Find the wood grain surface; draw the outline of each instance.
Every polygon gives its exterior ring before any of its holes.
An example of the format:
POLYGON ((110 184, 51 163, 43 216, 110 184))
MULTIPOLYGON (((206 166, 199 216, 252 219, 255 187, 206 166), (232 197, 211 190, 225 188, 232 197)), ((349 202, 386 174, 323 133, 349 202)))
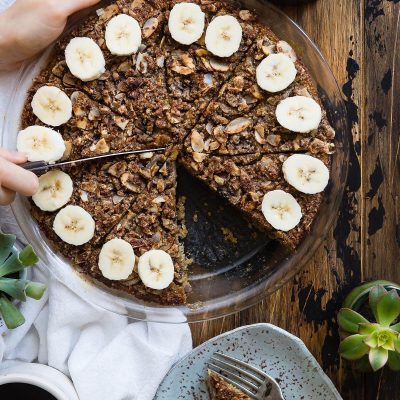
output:
POLYGON ((343 92, 352 129, 353 142, 350 153, 350 170, 345 194, 337 220, 328 237, 307 266, 294 279, 261 303, 247 310, 225 318, 191 325, 195 346, 212 337, 240 326, 260 322, 269 322, 279 326, 300 337, 321 364, 338 388, 344 399, 400 399, 399 375, 387 370, 375 374, 356 372, 350 363, 340 360, 337 352, 339 343, 336 315, 346 294, 360 282, 379 278, 400 282, 400 79, 400 39, 399 34, 400 0, 319 0, 306 6, 282 7, 294 20, 300 24, 319 47, 330 64, 343 92))

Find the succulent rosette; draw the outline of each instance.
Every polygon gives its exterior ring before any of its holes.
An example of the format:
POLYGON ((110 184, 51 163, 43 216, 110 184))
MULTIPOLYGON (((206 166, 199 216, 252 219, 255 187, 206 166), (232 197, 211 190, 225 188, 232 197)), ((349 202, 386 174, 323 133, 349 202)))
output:
POLYGON ((381 369, 387 364, 392 370, 400 370, 400 324, 399 320, 400 310, 400 298, 396 289, 388 291, 381 285, 377 285, 367 289, 369 290, 369 297, 368 302, 374 321, 370 322, 367 318, 351 308, 342 308, 338 315, 338 321, 343 339, 339 347, 339 352, 342 357, 348 360, 358 360, 362 361, 368 359, 369 363, 374 371, 381 369))

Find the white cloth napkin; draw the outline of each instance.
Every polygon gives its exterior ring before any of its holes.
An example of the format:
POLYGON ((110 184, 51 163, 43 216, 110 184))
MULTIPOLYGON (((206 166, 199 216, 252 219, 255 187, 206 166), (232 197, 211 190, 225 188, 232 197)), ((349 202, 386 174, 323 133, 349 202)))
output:
MULTIPOLYGON (((85 302, 55 279, 48 276, 44 268, 33 270, 33 280, 49 283, 49 289, 41 301, 29 300, 21 305, 21 310, 26 319, 26 324, 12 331, 5 331, 0 337, 0 369, 6 367, 17 360, 28 362, 34 361, 51 366, 70 376, 81 400, 125 400, 129 399, 148 400, 152 399, 162 378, 174 363, 190 351, 192 347, 191 333, 188 324, 173 325, 130 321, 125 317, 109 313, 85 302)), ((0 132, 2 129, 5 109, 9 91, 15 78, 15 73, 0 73, 0 132)), ((16 233, 22 241, 23 237, 8 207, 0 207, 0 226, 6 233, 16 233)), ((0 0, 0 10, 13 0, 0 0)))

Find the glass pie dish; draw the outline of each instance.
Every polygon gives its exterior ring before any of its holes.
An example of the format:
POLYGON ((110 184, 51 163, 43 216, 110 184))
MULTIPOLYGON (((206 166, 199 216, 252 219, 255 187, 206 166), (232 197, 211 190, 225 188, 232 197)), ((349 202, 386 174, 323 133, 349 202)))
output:
MULTIPOLYGON (((309 234, 295 252, 290 253, 284 247, 260 234, 254 239, 254 230, 244 218, 215 194, 209 191, 182 169, 178 170, 178 195, 186 198, 185 218, 188 234, 184 242, 186 252, 194 261, 189 273, 192 288, 187 305, 174 307, 151 304, 123 294, 114 292, 110 289, 90 281, 75 270, 66 259, 56 252, 53 246, 40 230, 30 213, 29 200, 19 196, 12 207, 16 218, 28 241, 33 245, 41 259, 54 276, 87 301, 113 312, 142 320, 173 323, 192 322, 225 316, 253 305, 277 289, 299 271, 311 257, 322 242, 336 216, 343 193, 348 170, 349 132, 345 106, 337 83, 327 63, 320 52, 301 28, 275 7, 259 0, 243 0, 243 7, 256 10, 262 22, 271 27, 278 37, 290 43, 309 70, 313 78, 332 125, 336 131, 336 151, 332 156, 331 179, 318 215, 309 234)), ((26 96, 32 80, 44 65, 48 57, 50 49, 38 59, 22 68, 9 101, 2 137, 3 146, 15 150, 20 117, 26 96)))

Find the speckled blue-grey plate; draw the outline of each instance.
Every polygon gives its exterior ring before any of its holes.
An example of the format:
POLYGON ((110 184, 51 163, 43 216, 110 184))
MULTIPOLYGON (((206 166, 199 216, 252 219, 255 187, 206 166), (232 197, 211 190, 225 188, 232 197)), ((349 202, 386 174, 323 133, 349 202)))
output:
POLYGON ((342 399, 333 384, 300 339, 277 327, 270 324, 256 324, 249 326, 245 326, 213 338, 195 349, 173 367, 165 377, 158 390, 154 400, 209 400, 205 379, 207 372, 207 365, 213 353, 217 351, 233 356, 260 368, 277 380, 281 387, 285 400, 295 399, 320 400, 331 400, 342 399))

